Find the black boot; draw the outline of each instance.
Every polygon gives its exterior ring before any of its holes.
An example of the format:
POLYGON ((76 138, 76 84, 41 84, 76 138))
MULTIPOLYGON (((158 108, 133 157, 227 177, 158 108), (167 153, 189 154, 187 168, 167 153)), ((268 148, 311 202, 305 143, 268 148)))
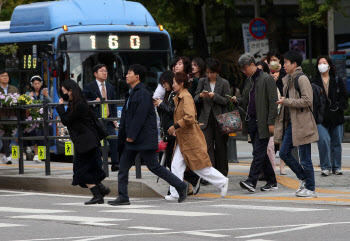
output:
POLYGON ((109 188, 101 183, 97 184, 98 189, 99 187, 100 193, 102 194, 102 198, 103 197, 109 194, 111 191, 109 188))
POLYGON ((85 205, 98 204, 103 204, 104 202, 104 200, 99 188, 97 187, 99 186, 95 186, 91 188, 90 189, 91 193, 93 194, 93 198, 89 201, 84 203, 85 205))

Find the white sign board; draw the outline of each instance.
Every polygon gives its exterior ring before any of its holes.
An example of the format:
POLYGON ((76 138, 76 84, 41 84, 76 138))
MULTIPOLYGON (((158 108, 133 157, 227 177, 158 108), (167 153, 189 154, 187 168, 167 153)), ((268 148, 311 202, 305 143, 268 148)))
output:
POLYGON ((243 37, 245 52, 248 52, 254 54, 252 55, 256 55, 256 60, 258 61, 264 56, 266 56, 269 50, 268 39, 266 38, 262 40, 258 40, 252 37, 249 31, 249 23, 246 23, 242 24, 243 37))
POLYGON ((257 61, 261 60, 262 57, 266 56, 269 50, 269 48, 268 39, 265 39, 261 40, 251 41, 249 44, 250 53, 254 55, 254 56, 257 61))

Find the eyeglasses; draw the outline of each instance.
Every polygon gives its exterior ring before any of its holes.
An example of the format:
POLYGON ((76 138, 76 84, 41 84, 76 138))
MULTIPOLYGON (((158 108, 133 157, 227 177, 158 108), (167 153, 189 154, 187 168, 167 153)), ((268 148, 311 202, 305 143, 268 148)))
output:
POLYGON ((241 72, 243 72, 243 74, 250 65, 248 65, 242 69, 241 68, 241 72))
POLYGON ((99 72, 104 73, 108 73, 108 71, 106 70, 99 70, 99 72))

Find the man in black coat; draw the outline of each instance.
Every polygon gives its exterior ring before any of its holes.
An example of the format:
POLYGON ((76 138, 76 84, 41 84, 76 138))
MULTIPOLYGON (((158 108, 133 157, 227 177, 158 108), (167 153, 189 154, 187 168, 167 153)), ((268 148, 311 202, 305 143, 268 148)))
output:
POLYGON ((125 98, 125 103, 123 109, 118 134, 118 149, 121 154, 120 165, 118 176, 118 198, 113 201, 109 201, 108 204, 113 205, 130 205, 127 188, 128 182, 129 170, 132 166, 138 152, 146 164, 150 171, 166 181, 171 185, 176 188, 179 194, 178 202, 182 202, 186 199, 188 191, 188 183, 182 181, 164 167, 159 164, 156 151, 158 148, 158 134, 156 116, 155 110, 152 99, 152 91, 141 82, 145 77, 146 70, 142 65, 136 64, 130 66, 126 79, 131 88, 125 98))
MULTIPOLYGON (((114 86, 106 82, 108 76, 107 69, 106 65, 102 64, 99 64, 93 67, 94 76, 96 77, 96 80, 84 86, 83 91, 87 100, 93 101, 95 100, 99 102, 101 98, 105 98, 108 100, 116 100, 115 90, 114 92, 114 86)), ((106 139, 108 140, 111 157, 112 166, 110 171, 118 171, 119 167, 119 158, 117 146, 118 143, 116 139, 106 139)), ((117 117, 117 108, 115 104, 108 104, 108 117, 117 117)), ((115 127, 117 124, 117 122, 107 122, 106 125, 107 130, 110 135, 116 135, 115 127)), ((93 109, 97 117, 101 117, 101 105, 97 105, 93 109)))

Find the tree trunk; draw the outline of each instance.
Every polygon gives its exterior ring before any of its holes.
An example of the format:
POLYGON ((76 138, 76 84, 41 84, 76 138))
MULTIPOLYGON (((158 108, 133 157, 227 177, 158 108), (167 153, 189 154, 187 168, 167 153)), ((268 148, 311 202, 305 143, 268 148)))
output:
POLYGON ((198 56, 204 59, 208 57, 209 55, 208 49, 208 45, 206 37, 204 28, 202 10, 202 5, 203 7, 205 1, 201 0, 199 4, 194 6, 195 16, 195 22, 194 26, 193 23, 191 26, 193 35, 194 47, 196 51, 197 56, 198 56))

